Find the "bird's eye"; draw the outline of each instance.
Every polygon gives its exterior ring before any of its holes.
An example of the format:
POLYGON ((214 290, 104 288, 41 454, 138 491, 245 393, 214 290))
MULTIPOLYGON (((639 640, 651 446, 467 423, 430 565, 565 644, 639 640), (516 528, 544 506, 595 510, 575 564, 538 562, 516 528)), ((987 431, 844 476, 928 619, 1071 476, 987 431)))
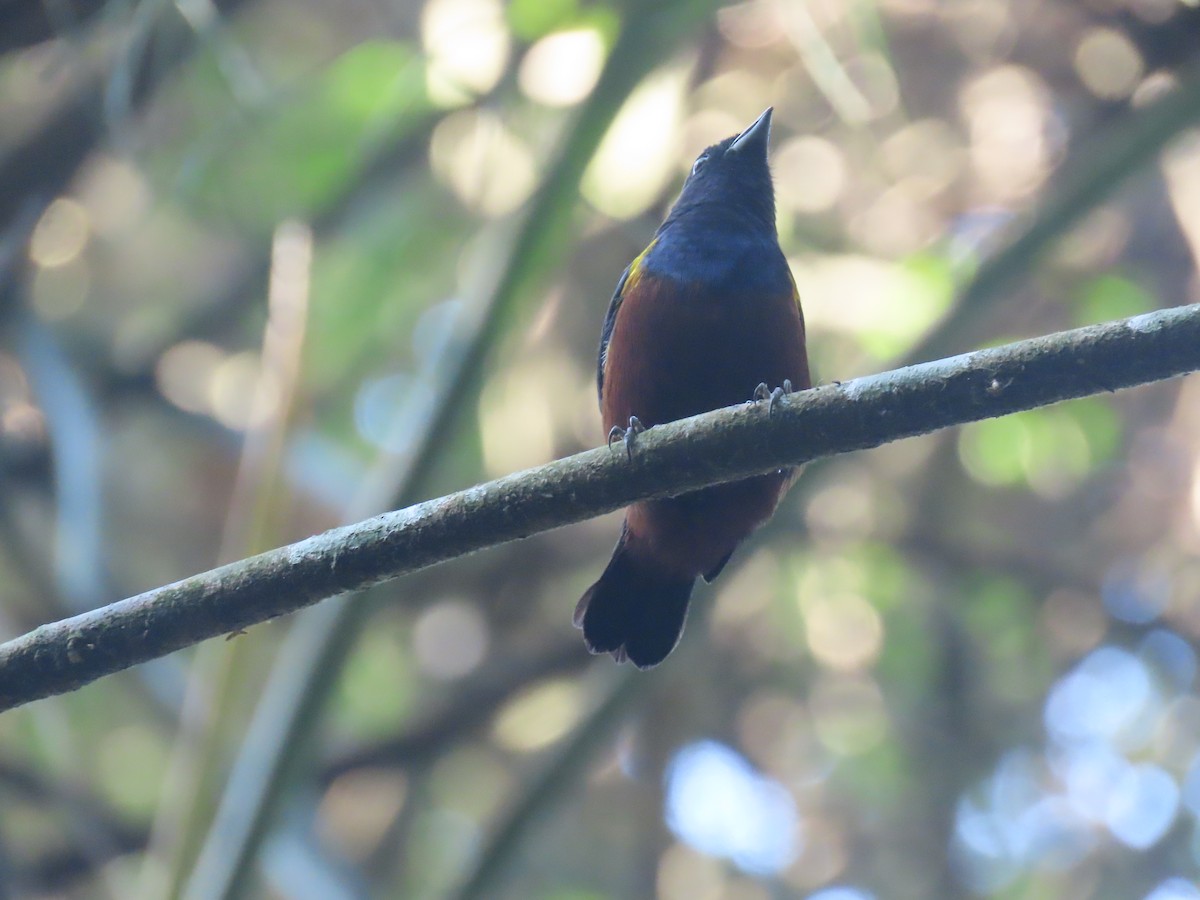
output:
POLYGON ((691 170, 691 174, 695 175, 708 159, 708 154, 701 154, 695 161, 691 170))

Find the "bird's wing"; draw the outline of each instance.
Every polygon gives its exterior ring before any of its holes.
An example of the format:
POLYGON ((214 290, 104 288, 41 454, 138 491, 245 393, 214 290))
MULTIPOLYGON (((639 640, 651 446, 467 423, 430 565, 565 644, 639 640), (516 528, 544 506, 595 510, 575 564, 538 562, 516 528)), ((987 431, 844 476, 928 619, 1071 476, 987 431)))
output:
POLYGON ((597 383, 598 395, 602 403, 604 376, 608 347, 613 331, 618 311, 626 292, 635 288, 642 274, 642 263, 654 246, 654 240, 630 263, 623 273, 617 285, 609 304, 604 323, 599 347, 597 365, 597 383))
POLYGON ((630 272, 632 268, 632 263, 622 274, 608 307, 604 323, 598 352, 597 369, 597 385, 598 395, 602 403, 604 375, 607 358, 608 345, 612 334, 617 313, 622 301, 623 292, 628 281, 630 272))

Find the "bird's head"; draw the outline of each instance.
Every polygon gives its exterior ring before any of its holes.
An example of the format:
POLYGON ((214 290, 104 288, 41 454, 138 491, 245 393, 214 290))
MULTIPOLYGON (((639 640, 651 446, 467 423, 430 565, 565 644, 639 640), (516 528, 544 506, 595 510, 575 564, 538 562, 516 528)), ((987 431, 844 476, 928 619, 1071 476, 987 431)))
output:
POLYGON ((705 149, 697 158, 665 225, 693 211, 706 213, 703 218, 708 219, 713 214, 743 220, 767 227, 773 232, 775 227, 774 193, 768 161, 768 148, 773 108, 768 108, 748 128, 705 149))

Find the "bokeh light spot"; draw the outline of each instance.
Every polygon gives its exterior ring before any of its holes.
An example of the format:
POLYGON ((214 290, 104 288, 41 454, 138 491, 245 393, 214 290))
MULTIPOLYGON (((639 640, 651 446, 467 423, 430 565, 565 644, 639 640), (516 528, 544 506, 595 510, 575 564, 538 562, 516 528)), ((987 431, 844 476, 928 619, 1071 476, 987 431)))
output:
POLYGON ((387 769, 365 769, 347 773, 337 778, 323 795, 317 810, 316 827, 321 838, 346 857, 360 863, 378 848, 406 799, 408 783, 404 773, 387 769))
POLYGON ((445 601, 432 606, 420 615, 414 629, 414 647, 418 663, 422 670, 439 679, 451 679, 461 677, 473 671, 482 661, 486 653, 488 642, 488 627, 479 611, 474 605, 461 601, 445 601))
POLYGON ((581 189, 587 200, 603 213, 618 219, 629 219, 645 211, 655 200, 673 171, 677 149, 676 140, 687 70, 673 67, 649 78, 634 92, 618 113, 585 172, 581 189))
POLYGON ((713 857, 703 854, 687 844, 673 843, 660 857, 657 874, 657 900, 722 900, 725 894, 726 882, 723 863, 713 857))
POLYGON ((723 36, 733 45, 752 50, 759 50, 780 41, 785 27, 777 0, 750 0, 722 6, 717 10, 717 26, 723 36))
POLYGON ((940 119, 924 119, 909 123, 887 138, 880 148, 882 159, 892 177, 896 179, 915 179, 926 186, 929 193, 933 194, 951 185, 961 174, 965 161, 961 136, 946 122, 940 119))
POLYGON ((820 137, 808 136, 789 140, 772 153, 771 162, 780 206, 802 213, 816 213, 831 209, 840 197, 846 182, 847 168, 841 151, 833 142, 820 137))
POLYGON ((880 358, 891 358, 904 350, 940 316, 949 300, 948 288, 934 266, 913 264, 913 260, 897 263, 861 255, 846 254, 788 259, 801 296, 806 299, 805 314, 810 326, 853 335, 866 351, 880 358), (808 298, 837 298, 835 302, 806 303, 808 298))
POLYGON ((340 724, 345 730, 359 738, 381 736, 394 732, 407 715, 414 698, 415 674, 412 670, 412 659, 396 630, 388 628, 375 628, 366 630, 358 642, 341 675, 335 711, 340 724), (386 690, 380 690, 380 685, 386 685, 386 690))
POLYGON ((152 195, 149 187, 139 171, 127 162, 110 156, 100 156, 88 165, 79 190, 79 199, 87 211, 93 230, 100 236, 112 239, 118 238, 145 215, 152 202, 152 195))
POLYGON ((1075 69, 1084 85, 1096 96, 1106 99, 1117 99, 1130 96, 1142 78, 1144 65, 1139 51, 1128 37, 1115 29, 1096 27, 1087 32, 1076 47, 1074 58, 1075 69))
POLYGON ((58 198, 47 207, 38 222, 31 237, 29 247, 29 257, 37 266, 49 268, 62 266, 76 259, 88 243, 91 227, 87 210, 77 201, 67 198, 58 198))
POLYGON ((485 468, 494 477, 550 461, 554 450, 554 417, 546 389, 548 384, 564 383, 549 377, 543 366, 531 365, 504 373, 491 380, 482 391, 479 406, 479 416, 485 468))
POLYGON ((1066 747, 1055 759, 1055 767, 1066 790, 1067 800, 1078 815, 1094 823, 1103 823, 1107 815, 1108 806, 1115 787, 1130 768, 1130 763, 1107 742, 1095 741, 1066 747))
POLYGON ((827 666, 842 671, 852 671, 862 669, 875 661, 882 647, 884 632, 883 622, 877 610, 862 597, 852 594, 840 594, 808 598, 802 602, 806 626, 807 642, 814 656, 827 666))
POLYGON ((143 815, 153 810, 161 788, 160 780, 166 768, 167 750, 163 737, 147 724, 131 724, 116 727, 107 732, 97 746, 93 747, 93 759, 107 795, 125 812, 143 815))
POLYGON ((91 285, 91 272, 84 256, 76 256, 70 261, 55 267, 39 267, 34 271, 30 287, 30 299, 38 314, 47 321, 59 321, 67 319, 82 309, 89 294, 91 285))
POLYGON ((502 6, 497 0, 430 0, 424 6, 421 25, 422 38, 429 59, 428 82, 431 99, 444 105, 456 105, 467 101, 473 93, 482 93, 491 89, 501 76, 509 54, 509 36, 502 6))
POLYGON ((1134 624, 1146 624, 1155 620, 1164 612, 1170 600, 1171 580, 1167 573, 1150 566, 1145 566, 1132 559, 1121 559, 1116 561, 1104 575, 1101 594, 1106 609, 1115 619, 1134 624))
POLYGON ((495 739, 506 748, 516 751, 530 751, 540 749, 555 742, 570 730, 582 714, 583 701, 578 684, 571 680, 557 679, 539 684, 524 691, 506 705, 497 716, 494 728, 495 739))
POLYGON ((973 59, 981 61, 1004 56, 1019 33, 1012 8, 1007 4, 993 0, 959 0, 950 4, 939 4, 939 16, 946 24, 961 48, 973 59))
POLYGON ((211 411, 210 384, 215 372, 225 358, 224 352, 213 344, 200 341, 183 341, 173 346, 163 353, 156 366, 156 381, 159 391, 172 403, 183 410, 194 413, 207 413, 211 411))
POLYGON ((1110 797, 1106 818, 1109 829, 1118 840, 1135 849, 1147 849, 1163 837, 1173 822, 1179 806, 1180 792, 1173 778, 1162 768, 1150 763, 1130 767, 1117 782, 1110 797))
POLYGON ((522 61, 518 75, 518 81, 521 88, 531 99, 549 106, 561 107, 574 105, 584 99, 594 87, 604 61, 605 49, 601 35, 595 29, 576 29, 549 34, 531 47, 522 61))
POLYGON ((354 406, 355 423, 360 434, 373 444, 389 451, 398 452, 409 446, 411 438, 405 429, 395 427, 397 419, 397 412, 409 404, 414 390, 414 379, 406 373, 398 372, 370 379, 364 382, 355 397, 354 406))
POLYGON ((1146 667, 1136 656, 1120 648, 1106 646, 1093 651, 1051 689, 1045 707, 1046 726, 1052 737, 1063 742, 1101 740, 1143 742, 1148 736, 1145 732, 1148 713, 1156 703, 1157 697, 1146 667))
POLYGON ((743 871, 763 875, 775 873, 787 867, 795 856, 799 839, 799 821, 792 796, 777 782, 759 775, 739 753, 717 742, 703 741, 685 747, 677 753, 667 772, 666 818, 668 826, 682 840, 706 854, 728 858, 743 871))
POLYGON ((987 72, 967 84, 961 95, 961 107, 968 121, 971 136, 969 153, 982 201, 1005 202, 1022 198, 1040 185, 1048 172, 1050 151, 1046 139, 1047 120, 1050 113, 1046 88, 1040 77, 1029 69, 1013 66, 1004 66, 987 72))
POLYGON ((849 229, 860 245, 876 255, 888 258, 898 258, 923 249, 939 236, 942 229, 941 222, 933 214, 928 202, 928 191, 925 183, 919 180, 905 180, 877 194, 849 223, 849 229))
POLYGON ((818 785, 827 777, 834 763, 827 751, 819 744, 806 708, 794 697, 761 690, 746 700, 738 717, 737 730, 739 741, 756 765, 793 787, 818 785))
POLYGON ((229 429, 242 430, 265 423, 278 413, 282 399, 282 389, 277 376, 262 367, 259 353, 251 351, 245 351, 231 355, 222 361, 214 368, 209 384, 209 405, 215 418, 229 429))
POLYGON ((858 755, 873 749, 884 737, 887 730, 886 710, 880 690, 873 681, 862 677, 830 676, 817 681, 810 698, 810 711, 815 731, 823 744, 834 753, 844 756, 858 755))
MULTIPOLYGON (((1095 455, 1084 424, 1073 412, 1063 409, 1036 409, 1015 415, 971 423, 963 427, 958 438, 959 459, 970 476, 981 483, 992 486, 1012 485, 1024 482, 1039 495, 1052 499, 1062 498, 1076 488, 1089 471, 1095 455)), ((1098 417, 1095 424, 1102 429, 1103 423, 1098 417)))
POLYGON ((1178 877, 1173 877, 1163 881, 1153 890, 1145 896, 1144 900, 1200 900, 1200 888, 1194 883, 1178 877))
POLYGON ((1198 663, 1196 653, 1191 644, 1174 632, 1160 628, 1146 635, 1138 645, 1138 656, 1159 676, 1161 681, 1171 689, 1182 692, 1191 690, 1195 682, 1198 663))
POLYGON ((868 891, 852 887, 837 886, 824 889, 810 895, 806 900, 874 900, 875 895, 868 891))
POLYGON ((1036 865, 1056 870, 1066 870, 1079 861, 1092 845, 1094 839, 1067 798, 1043 791, 1044 772, 1036 756, 1026 749, 1015 749, 1006 753, 979 791, 962 798, 956 813, 955 848, 962 864, 962 875, 972 889, 981 893, 998 890, 1015 878, 1023 867, 1036 865))
POLYGON ((494 113, 486 110, 470 110, 449 115, 435 127, 430 144, 431 163, 435 175, 448 186, 466 207, 487 216, 498 217, 513 211, 525 201, 533 189, 535 178, 533 159, 526 145, 512 133, 494 113))

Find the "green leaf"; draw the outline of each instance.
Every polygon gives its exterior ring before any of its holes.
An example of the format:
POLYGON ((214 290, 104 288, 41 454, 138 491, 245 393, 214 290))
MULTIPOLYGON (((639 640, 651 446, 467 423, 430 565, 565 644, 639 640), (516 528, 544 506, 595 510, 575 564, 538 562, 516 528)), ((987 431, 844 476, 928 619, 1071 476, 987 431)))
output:
POLYGON ((533 41, 551 32, 573 24, 578 17, 579 9, 577 0, 514 0, 508 4, 506 11, 508 22, 515 36, 528 41, 533 41))
POLYGON ((1102 398, 1089 398, 1068 405, 1037 409, 1015 415, 973 423, 963 427, 959 439, 959 458, 970 476, 981 483, 992 486, 1008 486, 1025 483, 1044 495, 1061 496, 1075 488, 1097 464, 1110 459, 1119 447, 1122 430, 1121 423, 1109 404, 1102 398))
POLYGON ((371 40, 347 52, 319 74, 271 100, 270 108, 243 110, 240 118, 212 124, 200 113, 194 121, 205 133, 180 134, 183 159, 168 160, 166 165, 185 195, 203 213, 266 229, 288 216, 310 217, 344 189, 381 137, 401 135, 428 113, 423 64, 418 54, 404 43, 371 40))

